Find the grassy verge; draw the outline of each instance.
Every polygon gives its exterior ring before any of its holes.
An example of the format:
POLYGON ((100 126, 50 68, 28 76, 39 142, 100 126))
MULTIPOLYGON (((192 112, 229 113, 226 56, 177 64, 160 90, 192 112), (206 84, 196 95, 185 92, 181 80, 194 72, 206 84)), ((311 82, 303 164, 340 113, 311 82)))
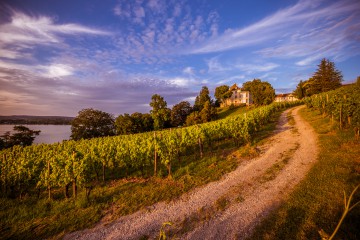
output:
MULTIPOLYGON (((82 190, 77 199, 63 199, 61 191, 53 193, 54 200, 45 200, 47 196, 42 196, 40 201, 34 196, 17 199, 8 199, 0 198, 0 239, 39 239, 50 238, 57 239, 62 237, 64 233, 90 227, 101 220, 110 221, 120 216, 132 213, 140 209, 151 210, 148 206, 160 201, 169 201, 178 197, 194 188, 219 179, 225 174, 235 169, 239 163, 239 159, 256 153, 254 145, 249 145, 236 149, 232 139, 216 143, 215 150, 209 151, 200 159, 197 154, 191 154, 187 156, 181 156, 181 161, 176 162, 172 167, 172 178, 136 178, 136 177, 106 182, 106 184, 98 184, 92 191, 89 199, 86 198, 85 194, 82 190)), ((267 125, 253 137, 254 144, 269 136, 275 128, 280 113, 276 113, 267 125)), ((226 201, 219 201, 218 208, 226 207, 226 201)), ((166 176, 166 168, 161 170, 166 176)))
MULTIPOLYGON (((321 239, 318 232, 322 229, 327 233, 331 235, 335 228, 342 214, 344 208, 343 191, 345 191, 348 197, 355 186, 360 183, 360 142, 355 140, 353 130, 340 131, 332 127, 329 119, 323 117, 316 111, 312 111, 308 109, 303 109, 300 113, 314 128, 319 135, 319 143, 320 151, 318 160, 305 179, 296 188, 289 198, 282 206, 267 217, 255 230, 253 236, 249 239, 321 239)), ((335 239, 360 239, 360 207, 358 206, 348 214, 335 239)), ((354 203, 360 199, 359 191, 354 197, 354 203)))

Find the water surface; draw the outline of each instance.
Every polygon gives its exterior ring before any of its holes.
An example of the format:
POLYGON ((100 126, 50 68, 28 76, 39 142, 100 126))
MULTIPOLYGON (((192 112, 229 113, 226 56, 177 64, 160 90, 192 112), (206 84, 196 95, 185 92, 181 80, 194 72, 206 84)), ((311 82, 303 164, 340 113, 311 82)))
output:
MULTIPOLYGON (((40 135, 39 135, 35 137, 34 144, 47 143, 52 143, 61 142, 64 140, 68 140, 70 139, 71 131, 71 125, 28 125, 24 124, 23 126, 24 126, 32 130, 41 130, 40 135)), ((0 125, 0 135, 2 135, 6 132, 8 131, 13 132, 13 127, 16 125, 0 125)))

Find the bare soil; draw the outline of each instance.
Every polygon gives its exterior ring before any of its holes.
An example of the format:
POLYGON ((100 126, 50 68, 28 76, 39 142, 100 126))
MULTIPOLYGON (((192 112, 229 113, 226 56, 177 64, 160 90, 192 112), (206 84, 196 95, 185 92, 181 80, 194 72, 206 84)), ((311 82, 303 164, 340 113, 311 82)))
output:
POLYGON ((198 188, 169 203, 161 202, 133 214, 121 217, 111 223, 100 223, 93 228, 71 233, 65 236, 64 239, 139 239, 145 236, 151 239, 156 239, 164 222, 171 222, 172 226, 166 228, 167 233, 178 239, 244 239, 249 236, 256 225, 273 210, 286 200, 289 194, 294 188, 305 176, 317 158, 318 151, 317 138, 311 126, 298 115, 298 110, 302 107, 297 107, 285 111, 280 118, 275 133, 267 142, 259 148, 261 152, 260 156, 244 162, 234 171, 226 175, 220 180, 198 188), (290 114, 293 119, 289 124, 290 114))

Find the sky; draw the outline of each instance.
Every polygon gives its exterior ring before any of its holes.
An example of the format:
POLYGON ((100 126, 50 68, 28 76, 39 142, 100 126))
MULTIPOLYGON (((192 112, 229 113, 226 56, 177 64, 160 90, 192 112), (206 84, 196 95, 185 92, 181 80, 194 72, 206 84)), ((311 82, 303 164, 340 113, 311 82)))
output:
POLYGON ((312 76, 323 57, 335 63, 336 68, 342 72, 345 82, 353 82, 360 73, 360 0, 254 0, 250 1, 228 0, 214 1, 198 0, 71 0, 2 0, 0 4, 0 115, 35 115, 76 116, 83 108, 92 108, 107 112, 116 116, 124 113, 149 112, 152 95, 159 94, 166 100, 169 108, 181 101, 193 102, 203 86, 207 86, 212 94, 217 86, 239 84, 258 78, 271 84, 279 94, 293 91, 300 80, 306 80, 312 76))

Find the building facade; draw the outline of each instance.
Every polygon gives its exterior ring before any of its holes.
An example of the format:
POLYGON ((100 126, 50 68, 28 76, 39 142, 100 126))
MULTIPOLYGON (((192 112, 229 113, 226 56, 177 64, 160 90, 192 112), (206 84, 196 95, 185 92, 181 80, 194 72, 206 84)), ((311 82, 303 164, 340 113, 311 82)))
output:
POLYGON ((300 100, 291 93, 287 93, 285 94, 280 94, 276 95, 275 100, 275 102, 290 102, 300 100))
POLYGON ((225 99, 223 103, 221 103, 221 107, 233 105, 235 105, 235 106, 244 104, 248 105, 252 104, 252 97, 250 92, 248 91, 244 91, 235 84, 229 89, 232 93, 232 94, 230 98, 225 99))

